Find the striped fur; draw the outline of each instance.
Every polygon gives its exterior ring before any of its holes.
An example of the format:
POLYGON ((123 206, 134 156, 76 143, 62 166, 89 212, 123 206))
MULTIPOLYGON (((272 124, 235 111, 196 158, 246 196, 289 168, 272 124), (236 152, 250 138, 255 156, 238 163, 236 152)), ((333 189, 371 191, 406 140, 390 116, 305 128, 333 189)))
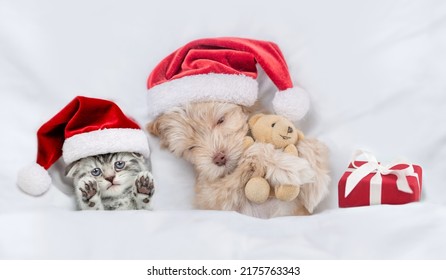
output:
POLYGON ((117 210, 140 209, 150 209, 150 201, 154 192, 153 177, 149 171, 144 158, 140 154, 124 152, 118 153, 103 154, 84 158, 69 165, 66 170, 66 176, 73 179, 76 197, 78 204, 80 210, 117 210))

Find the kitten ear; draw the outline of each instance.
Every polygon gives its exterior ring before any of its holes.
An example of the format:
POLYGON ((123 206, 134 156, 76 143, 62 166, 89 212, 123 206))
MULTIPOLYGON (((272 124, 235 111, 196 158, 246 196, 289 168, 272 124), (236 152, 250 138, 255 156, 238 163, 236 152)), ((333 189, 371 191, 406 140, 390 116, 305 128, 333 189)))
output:
POLYGON ((65 176, 69 178, 73 178, 76 170, 77 170, 77 167, 78 161, 71 163, 65 168, 65 176))
POLYGON ((136 152, 132 152, 132 155, 137 158, 142 159, 143 158, 142 154, 136 152))

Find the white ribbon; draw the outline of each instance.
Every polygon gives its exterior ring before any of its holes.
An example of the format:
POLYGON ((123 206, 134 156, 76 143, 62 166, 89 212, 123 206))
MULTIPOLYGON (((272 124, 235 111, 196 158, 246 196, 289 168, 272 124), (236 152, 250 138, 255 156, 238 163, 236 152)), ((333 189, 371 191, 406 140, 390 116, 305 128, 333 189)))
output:
POLYGON ((415 172, 412 164, 403 163, 399 163, 385 166, 381 165, 371 153, 359 150, 355 152, 352 160, 352 164, 354 168, 346 180, 345 193, 346 198, 358 184, 361 180, 371 173, 377 173, 370 179, 370 205, 381 204, 382 178, 383 175, 393 174, 397 176, 397 189, 403 192, 412 194, 413 190, 411 189, 407 180, 407 176, 415 176, 417 179, 419 188, 419 183, 418 174, 415 172), (366 159, 366 163, 360 166, 356 166, 355 163, 356 159, 363 154, 366 159), (394 170, 390 169, 399 164, 404 164, 409 166, 403 169, 394 170))

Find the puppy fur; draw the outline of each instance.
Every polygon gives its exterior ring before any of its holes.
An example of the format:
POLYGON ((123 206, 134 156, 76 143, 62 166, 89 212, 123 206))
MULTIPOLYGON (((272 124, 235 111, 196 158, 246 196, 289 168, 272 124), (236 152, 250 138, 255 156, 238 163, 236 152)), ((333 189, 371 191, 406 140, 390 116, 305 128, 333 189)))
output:
POLYGON ((200 102, 172 108, 147 125, 148 131, 154 135, 159 137, 161 146, 167 149, 175 155, 189 161, 194 167, 196 173, 195 196, 195 206, 200 209, 224 210, 235 211, 248 215, 261 218, 269 218, 278 216, 299 215, 309 215, 328 192, 329 178, 327 164, 328 153, 326 146, 314 139, 303 139, 298 145, 299 157, 285 153, 274 148, 272 144, 256 143, 244 151, 243 144, 243 139, 248 133, 247 121, 249 113, 245 107, 229 103, 213 102, 200 102), (297 199, 290 202, 281 201, 272 197, 262 204, 251 203, 245 196, 244 187, 251 176, 261 176, 266 178, 272 186, 279 184, 301 185, 301 191, 297 199))

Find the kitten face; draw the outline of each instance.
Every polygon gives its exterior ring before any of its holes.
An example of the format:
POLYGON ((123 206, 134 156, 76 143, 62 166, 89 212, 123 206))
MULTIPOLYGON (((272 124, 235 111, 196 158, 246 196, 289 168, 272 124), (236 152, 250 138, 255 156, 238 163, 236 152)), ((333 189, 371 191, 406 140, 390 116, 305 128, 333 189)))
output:
POLYGON ((238 105, 228 103, 210 102, 204 102, 202 103, 191 103, 184 106, 175 108, 170 111, 165 113, 148 125, 148 130, 153 134, 160 137, 160 142, 163 147, 167 148, 174 154, 185 159, 193 164, 198 173, 202 176, 206 176, 210 179, 214 179, 230 173, 234 170, 243 151, 243 138, 246 134, 248 130, 247 119, 247 113, 245 109, 238 105))
POLYGON ((130 191, 133 186, 136 177, 138 173, 146 169, 144 158, 140 154, 123 152, 121 153, 114 153, 87 157, 77 161, 68 166, 66 170, 66 176, 69 178, 73 178, 75 187, 77 185, 80 179, 88 177, 93 179, 97 182, 102 197, 112 197, 120 195, 124 192, 130 191))

